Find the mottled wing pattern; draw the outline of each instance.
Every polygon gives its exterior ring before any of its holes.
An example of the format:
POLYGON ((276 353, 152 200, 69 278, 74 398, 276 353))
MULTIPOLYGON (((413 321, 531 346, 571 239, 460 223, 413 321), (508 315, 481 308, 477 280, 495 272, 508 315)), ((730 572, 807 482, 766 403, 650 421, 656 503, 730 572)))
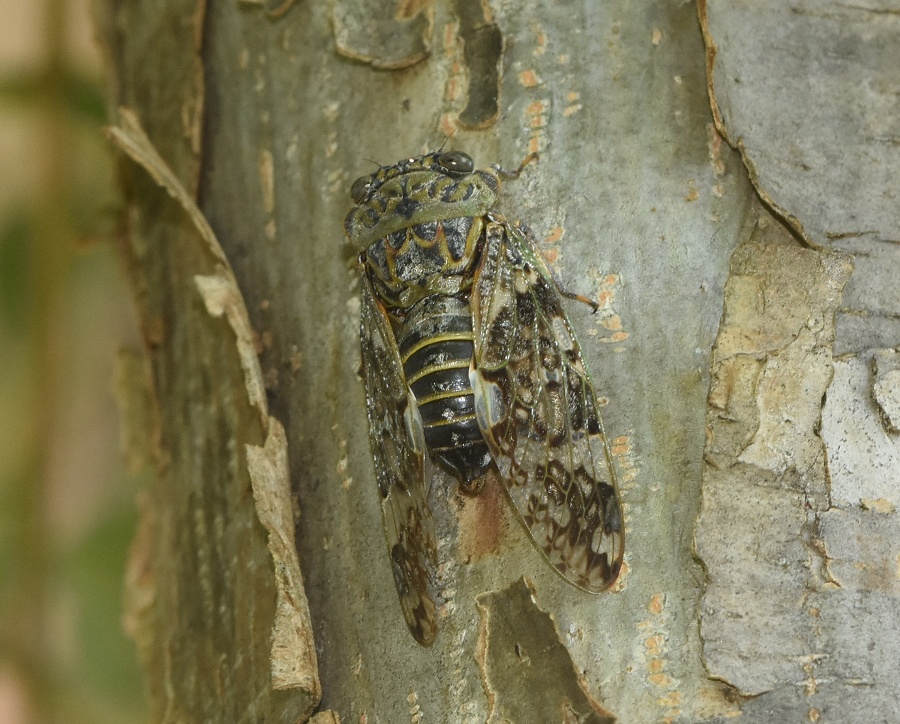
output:
POLYGON ((426 646, 432 643, 437 632, 435 606, 428 589, 436 566, 437 554, 431 514, 427 504, 424 480, 424 442, 419 414, 404 377, 401 361, 389 319, 376 300, 368 277, 364 273, 361 312, 361 344, 370 438, 382 508, 384 524, 394 578, 404 616, 412 634, 419 643, 426 646))
POLYGON ((534 540, 550 562, 569 581, 586 591, 597 592, 609 587, 619 574, 623 553, 623 521, 613 467, 599 415, 595 390, 585 367, 577 340, 563 309, 558 286, 522 229, 497 216, 486 225, 486 248, 471 294, 475 337, 475 367, 472 374, 478 421, 515 507, 534 540))

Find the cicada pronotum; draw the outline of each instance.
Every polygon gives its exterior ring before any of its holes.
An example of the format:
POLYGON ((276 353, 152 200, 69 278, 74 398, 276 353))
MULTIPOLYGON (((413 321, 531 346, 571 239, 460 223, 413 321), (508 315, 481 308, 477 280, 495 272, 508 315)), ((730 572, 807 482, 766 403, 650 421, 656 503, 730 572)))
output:
POLYGON ((419 644, 430 645, 437 632, 435 605, 430 591, 437 562, 436 544, 424 481, 426 452, 472 492, 483 475, 494 465, 517 513, 539 549, 562 576, 580 589, 596 593, 611 586, 620 571, 623 553, 623 517, 612 462, 600 419, 596 394, 571 325, 560 302, 563 293, 538 251, 526 227, 511 223, 495 210, 502 177, 517 177, 497 167, 479 171, 466 153, 439 151, 384 167, 355 181, 350 192, 356 205, 344 221, 347 235, 359 253, 362 276, 361 343, 370 437, 394 577, 406 623, 419 644))

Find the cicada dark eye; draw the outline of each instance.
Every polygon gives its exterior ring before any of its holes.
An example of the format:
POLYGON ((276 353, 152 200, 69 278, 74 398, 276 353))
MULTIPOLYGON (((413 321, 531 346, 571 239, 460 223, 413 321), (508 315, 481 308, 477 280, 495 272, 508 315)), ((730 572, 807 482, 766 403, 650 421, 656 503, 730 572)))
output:
POLYGON ((438 163, 447 171, 452 175, 462 175, 470 173, 474 170, 474 163, 472 158, 463 152, 453 151, 441 155, 438 159, 438 163))
POLYGON ((354 203, 360 203, 364 200, 368 193, 371 185, 371 176, 364 176, 359 178, 352 184, 350 194, 354 203))

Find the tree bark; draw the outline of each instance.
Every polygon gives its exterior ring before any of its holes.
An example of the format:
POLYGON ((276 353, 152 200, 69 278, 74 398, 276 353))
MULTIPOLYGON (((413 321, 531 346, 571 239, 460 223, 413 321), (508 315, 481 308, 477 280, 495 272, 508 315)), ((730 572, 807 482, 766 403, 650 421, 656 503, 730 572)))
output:
POLYGON ((897 392, 895 357, 897 217, 868 202, 890 172, 869 172, 873 147, 891 173, 898 166, 884 61, 875 51, 853 55, 870 33, 891 32, 892 15, 872 13, 841 37, 840 75, 821 60, 824 20, 803 24, 774 5, 758 16, 674 4, 445 3, 299 2, 269 14, 261 2, 104 2, 97 13, 113 73, 112 105, 124 108, 109 135, 122 151, 129 224, 122 247, 143 326, 156 427, 157 486, 147 496, 130 582, 131 615, 158 720, 297 721, 321 706, 348 721, 716 721, 742 714, 751 721, 884 719, 898 693, 889 673, 900 639, 883 629, 896 607, 897 392), (352 180, 370 170, 445 143, 487 164, 513 167, 531 151, 541 159, 504 186, 500 211, 531 226, 564 287, 598 300, 601 310, 569 309, 600 394, 625 506, 627 566, 615 590, 596 596, 581 593, 553 574, 497 496, 464 497, 440 470, 430 473, 430 503, 438 524, 441 592, 438 641, 428 650, 415 644, 400 614, 380 518, 358 369, 359 279, 342 227, 352 180), (814 119, 814 94, 773 92, 770 83, 780 57, 785 85, 804 74, 849 90, 828 99, 860 107, 853 83, 874 74, 884 82, 869 87, 869 136, 839 112, 814 119), (866 188, 849 189, 815 141, 843 133, 854 141, 845 171, 866 188), (800 128, 765 122, 787 111, 805 120, 800 128), (871 439, 879 446, 875 462, 861 454, 871 439))

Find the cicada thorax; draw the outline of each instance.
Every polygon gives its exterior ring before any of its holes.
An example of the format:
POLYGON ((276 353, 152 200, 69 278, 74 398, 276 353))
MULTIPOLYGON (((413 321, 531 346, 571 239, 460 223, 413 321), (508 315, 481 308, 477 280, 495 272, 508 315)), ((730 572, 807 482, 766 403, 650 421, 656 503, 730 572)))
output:
POLYGON ((483 219, 479 217, 458 217, 419 223, 395 231, 370 246, 365 253, 366 266, 381 302, 389 309, 406 310, 423 298, 430 295, 457 295, 470 289, 483 240, 483 219))
POLYGON ((467 295, 449 296, 435 294, 423 298, 407 311, 403 322, 399 326, 398 345, 407 382, 416 400, 426 444, 433 459, 443 464, 469 489, 491 464, 490 451, 481 433, 475 412, 475 402, 469 374, 474 350, 471 311, 467 295))

